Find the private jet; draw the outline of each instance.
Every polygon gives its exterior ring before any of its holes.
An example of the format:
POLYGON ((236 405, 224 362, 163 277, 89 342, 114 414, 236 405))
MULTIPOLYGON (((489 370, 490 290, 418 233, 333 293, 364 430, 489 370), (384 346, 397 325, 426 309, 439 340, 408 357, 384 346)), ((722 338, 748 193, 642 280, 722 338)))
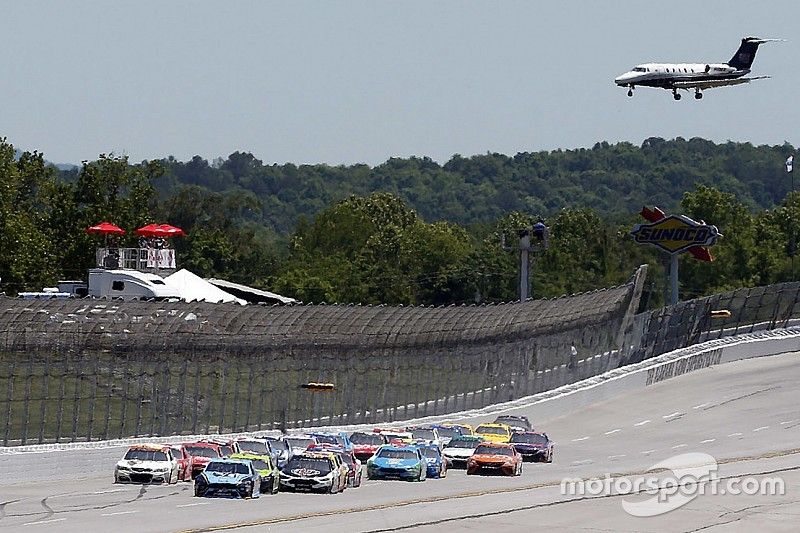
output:
POLYGON ((759 45, 769 42, 784 41, 784 39, 766 39, 755 37, 745 37, 733 57, 726 63, 682 63, 678 64, 658 63, 648 63, 635 66, 632 70, 615 78, 615 85, 628 88, 628 96, 633 97, 635 86, 642 86, 660 88, 671 90, 676 101, 682 99, 677 90, 694 90, 696 99, 702 99, 704 89, 743 84, 754 80, 768 78, 769 76, 744 77, 749 73, 759 45))

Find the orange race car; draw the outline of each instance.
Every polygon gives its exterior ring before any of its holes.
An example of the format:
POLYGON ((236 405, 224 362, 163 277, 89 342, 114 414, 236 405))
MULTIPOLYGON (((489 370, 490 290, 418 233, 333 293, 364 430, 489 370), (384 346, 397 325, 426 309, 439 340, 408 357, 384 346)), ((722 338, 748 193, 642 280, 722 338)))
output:
POLYGON ((477 446, 473 454, 467 461, 467 475, 482 474, 497 474, 511 476, 519 476, 522 472, 522 457, 515 449, 512 445, 501 443, 483 442, 477 446))

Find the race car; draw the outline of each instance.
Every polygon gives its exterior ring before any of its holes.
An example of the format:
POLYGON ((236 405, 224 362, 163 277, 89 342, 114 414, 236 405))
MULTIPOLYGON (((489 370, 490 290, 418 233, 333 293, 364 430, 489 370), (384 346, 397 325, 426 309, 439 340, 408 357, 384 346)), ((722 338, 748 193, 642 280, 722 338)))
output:
POLYGON ((438 425, 434 425, 433 428, 437 429, 440 441, 443 447, 448 444, 452 438, 463 435, 464 433, 461 427, 455 426, 438 425))
POLYGON ((177 483, 179 476, 179 469, 177 460, 173 457, 170 447, 166 445, 142 444, 131 446, 123 458, 116 464, 114 476, 115 483, 177 483))
POLYGON ((184 448, 183 444, 174 444, 170 446, 173 457, 175 458, 178 464, 178 481, 192 481, 192 458, 184 448))
POLYGON ((271 455, 276 456, 276 464, 278 468, 282 468, 289 459, 290 451, 288 444, 282 438, 266 436, 267 437, 262 437, 267 443, 271 451, 271 455))
POLYGON ((427 463, 427 470, 426 477, 431 478, 438 479, 446 477, 447 469, 447 461, 438 446, 434 444, 429 444, 427 445, 418 446, 425 458, 427 463))
POLYGON ((503 443, 482 442, 477 448, 467 462, 467 475, 482 474, 498 474, 510 476, 519 476, 522 472, 522 456, 516 451, 512 445, 503 443))
POLYGON ((433 443, 441 448, 442 444, 438 431, 434 426, 416 426, 414 427, 408 427, 407 430, 411 432, 412 440, 416 442, 433 443))
POLYGON ((209 462, 214 459, 221 458, 220 448, 218 444, 207 442, 197 442, 193 443, 183 443, 183 448, 191 457, 192 465, 191 478, 194 479, 201 473, 209 462))
POLYGON ((378 449, 381 446, 388 442, 385 436, 379 433, 371 433, 355 432, 350 435, 350 439, 354 446, 353 450, 356 457, 361 460, 366 460, 374 454, 378 449))
POLYGON ((514 431, 531 431, 532 427, 530 421, 526 416, 510 415, 501 415, 495 418, 494 424, 506 424, 514 431))
POLYGON ((553 459, 553 443, 545 433, 535 432, 518 432, 513 435, 510 442, 522 456, 524 461, 526 459, 533 461, 542 461, 550 463, 553 459))
POLYGON ((473 435, 466 435, 453 438, 444 448, 442 453, 449 462, 451 467, 466 467, 467 460, 471 457, 475 449, 483 440, 481 437, 473 435))
POLYGON ((200 475, 195 478, 194 495, 200 497, 223 495, 238 497, 243 499, 260 497, 261 477, 251 460, 227 458, 218 458, 210 461, 200 475))
POLYGON ((258 472, 260 476, 260 494, 276 494, 279 489, 279 485, 280 471, 274 465, 271 456, 267 455, 261 455, 249 453, 235 453, 230 456, 230 459, 239 459, 251 461, 252 465, 258 472))
POLYGON ((315 444, 319 441, 313 437, 305 435, 287 435, 282 437, 282 439, 286 444, 289 450, 289 460, 294 455, 300 454, 305 452, 309 445, 315 444))
POLYGON ((280 479, 280 490, 336 493, 344 491, 347 486, 348 470, 337 456, 329 452, 305 452, 291 457, 287 464, 281 472, 280 479))
POLYGON ((424 481, 427 477, 427 462, 421 451, 417 446, 409 445, 398 445, 388 444, 381 447, 367 462, 367 469, 368 479, 400 479, 414 481, 424 481))
POLYGON ((375 433, 379 433, 385 437, 388 444, 393 442, 398 443, 412 444, 413 440, 412 433, 404 429, 388 428, 376 428, 372 430, 375 433))
POLYGON ((337 445, 348 451, 352 451, 353 445, 349 438, 349 435, 345 432, 315 432, 308 435, 314 437, 318 443, 328 443, 337 445))
POLYGON ((463 435, 474 435, 474 429, 472 425, 464 423, 447 422, 443 422, 440 426, 448 427, 452 427, 460 429, 463 435))
POLYGON ((475 434, 481 437, 484 441, 502 443, 508 443, 511 437, 512 432, 510 427, 505 424, 485 423, 475 427, 475 434))
POLYGON ((270 442, 262 438, 239 438, 233 441, 233 449, 234 453, 247 453, 259 455, 268 455, 271 457, 274 464, 278 464, 280 452, 276 449, 273 449, 270 442))
POLYGON ((352 451, 347 451, 340 447, 325 443, 310 445, 307 450, 312 452, 317 451, 334 453, 340 458, 342 462, 348 469, 348 487, 360 487, 362 480, 362 464, 360 460, 356 458, 352 451))
POLYGON ((218 447, 221 457, 226 458, 235 453, 233 441, 227 439, 219 438, 205 438, 200 440, 197 442, 214 444, 218 447))

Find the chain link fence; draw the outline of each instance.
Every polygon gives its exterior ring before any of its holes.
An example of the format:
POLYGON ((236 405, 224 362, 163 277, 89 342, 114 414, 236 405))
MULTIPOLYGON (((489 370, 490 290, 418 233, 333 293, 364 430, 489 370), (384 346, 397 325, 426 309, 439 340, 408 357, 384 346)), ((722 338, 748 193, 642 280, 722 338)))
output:
POLYGON ((623 286, 561 298, 494 305, 435 307, 400 307, 345 305, 246 306, 176 302, 131 302, 104 300, 26 300, 0 298, 0 416, 0 444, 7 446, 41 443, 85 441, 130 437, 227 433, 361 423, 382 423, 477 408, 551 389, 711 337, 782 326, 797 315, 800 284, 778 285, 685 302, 673 307, 636 315, 646 270, 642 268, 623 286), (713 322, 708 311, 719 308, 731 309, 731 318, 713 322), (316 392, 302 386, 311 382, 334 384, 334 389, 316 392))

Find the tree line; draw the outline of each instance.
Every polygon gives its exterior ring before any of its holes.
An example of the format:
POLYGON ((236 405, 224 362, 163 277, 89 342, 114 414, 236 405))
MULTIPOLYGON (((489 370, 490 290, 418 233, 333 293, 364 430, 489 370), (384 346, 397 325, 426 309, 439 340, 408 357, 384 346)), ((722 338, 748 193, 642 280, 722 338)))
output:
POLYGON ((623 283, 640 263, 653 265, 646 299, 651 306, 663 304, 665 254, 634 244, 629 234, 644 204, 718 225, 723 237, 713 249, 713 264, 682 257, 681 296, 685 298, 792 279, 793 234, 800 208, 800 197, 791 191, 782 161, 794 151, 790 145, 755 147, 747 143, 716 144, 702 139, 648 139, 640 145, 599 143, 590 149, 503 155, 455 156, 443 166, 427 158, 391 159, 380 166, 265 165, 249 153, 238 152, 210 163, 197 156, 187 162, 168 159, 133 164, 126 157, 104 155, 73 170, 57 170, 39 152, 17 152, 6 139, 0 141, 0 290, 10 294, 53 284, 57 279, 82 278, 93 263, 98 237, 85 234, 85 228, 106 219, 130 230, 150 222, 168 222, 186 229, 189 237, 174 239, 180 265, 204 277, 219 277, 268 289, 309 302, 337 302, 437 305, 514 300, 517 288, 517 257, 501 247, 503 234, 513 243, 517 231, 543 217, 550 229, 550 248, 533 258, 532 283, 535 298, 587 291, 623 283))

